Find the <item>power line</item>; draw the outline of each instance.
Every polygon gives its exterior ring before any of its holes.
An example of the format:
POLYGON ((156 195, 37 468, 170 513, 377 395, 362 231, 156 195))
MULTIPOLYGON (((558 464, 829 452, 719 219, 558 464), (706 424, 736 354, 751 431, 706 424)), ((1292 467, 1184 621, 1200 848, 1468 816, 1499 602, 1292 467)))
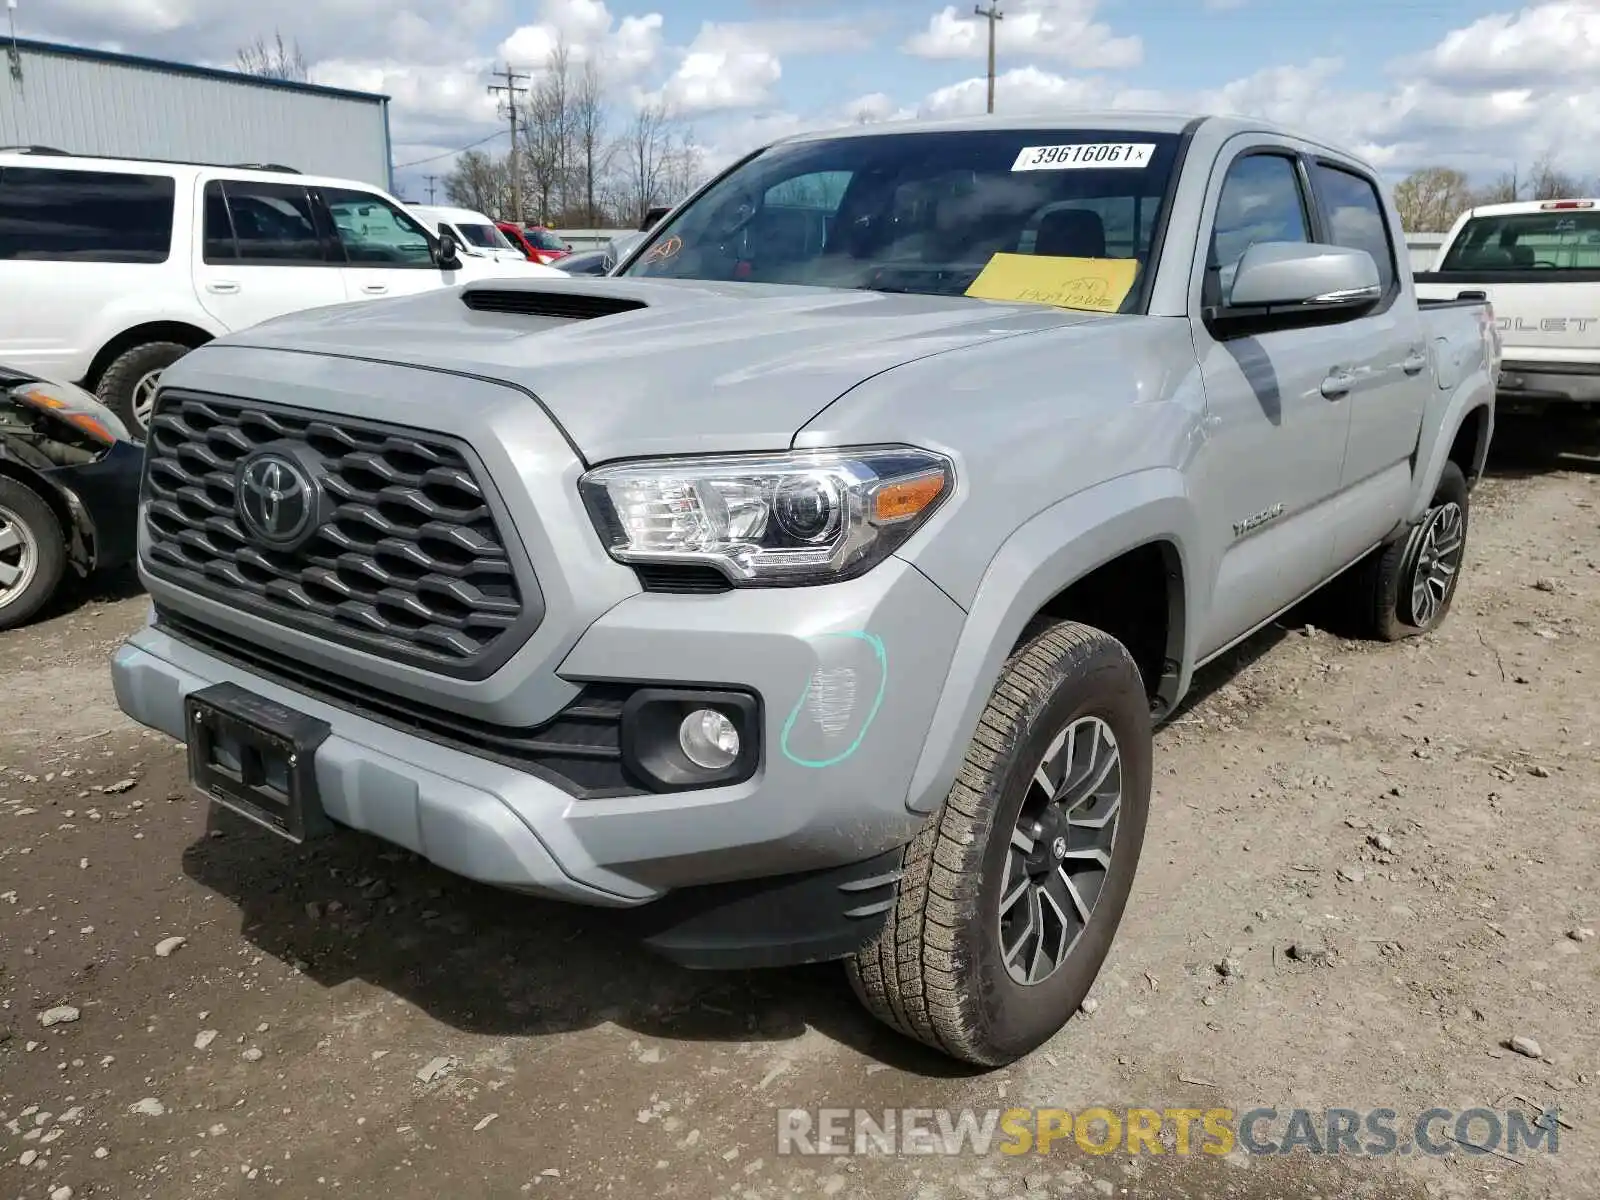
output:
POLYGON ((997 0, 991 0, 988 9, 974 6, 975 15, 986 18, 988 26, 987 97, 987 113, 994 113, 996 66, 996 23, 1004 17, 1000 11, 997 0))
POLYGON ((461 147, 443 152, 420 159, 396 165, 395 170, 402 170, 436 161, 459 154, 482 145, 504 135, 505 130, 497 130, 485 137, 461 147))
POLYGON ((429 174, 422 177, 426 180, 428 195, 428 200, 429 206, 433 204, 435 196, 435 184, 439 177, 434 174, 429 174))
POLYGON ((518 112, 517 97, 526 93, 528 89, 517 85, 520 81, 532 79, 530 73, 517 73, 508 62, 504 71, 492 72, 493 77, 505 80, 503 84, 488 85, 489 94, 503 93, 505 97, 504 104, 508 116, 511 141, 509 157, 512 197, 512 220, 518 224, 522 222, 521 186, 519 152, 517 133, 518 112))

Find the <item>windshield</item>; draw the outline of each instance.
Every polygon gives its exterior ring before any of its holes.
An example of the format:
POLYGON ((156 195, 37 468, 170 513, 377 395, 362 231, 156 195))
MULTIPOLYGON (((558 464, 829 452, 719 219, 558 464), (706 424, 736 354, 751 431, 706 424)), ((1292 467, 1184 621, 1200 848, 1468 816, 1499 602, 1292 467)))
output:
POLYGON ((457 223, 457 227, 465 240, 473 246, 484 249, 515 249, 501 231, 492 224, 480 223, 457 223))
POLYGON ((993 298, 1040 299, 1066 306, 1126 310, 1137 303, 1138 279, 1148 259, 1155 222, 1176 157, 1177 136, 1142 132, 1071 130, 986 130, 851 136, 778 145, 741 164, 651 235, 648 246, 623 273, 634 276, 795 284, 940 295, 982 294, 993 298), (1054 264, 1038 261, 1072 259, 1078 276, 1093 276, 1099 294, 1080 302, 1082 278, 1045 282, 1054 264), (1000 289, 973 285, 993 260, 1010 282, 1000 289))
POLYGON ((526 229, 524 235, 528 241, 538 249, 550 251, 562 251, 567 249, 566 245, 559 237, 547 230, 526 229))
POLYGON ((1600 211, 1567 209, 1541 212, 1497 215, 1474 218, 1468 221, 1445 255, 1440 267, 1444 271, 1466 271, 1484 273, 1538 269, 1557 270, 1600 270, 1600 211))

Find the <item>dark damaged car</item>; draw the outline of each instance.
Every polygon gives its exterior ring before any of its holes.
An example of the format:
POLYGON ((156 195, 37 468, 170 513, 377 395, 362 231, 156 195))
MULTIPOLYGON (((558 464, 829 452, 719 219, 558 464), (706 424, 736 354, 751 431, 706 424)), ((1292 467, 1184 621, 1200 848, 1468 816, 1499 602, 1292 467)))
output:
POLYGON ((132 559, 135 549, 137 503, 143 448, 109 410, 81 388, 49 381, 0 365, 0 631, 16 627, 33 618, 55 593, 70 571, 81 577, 122 567, 132 559))

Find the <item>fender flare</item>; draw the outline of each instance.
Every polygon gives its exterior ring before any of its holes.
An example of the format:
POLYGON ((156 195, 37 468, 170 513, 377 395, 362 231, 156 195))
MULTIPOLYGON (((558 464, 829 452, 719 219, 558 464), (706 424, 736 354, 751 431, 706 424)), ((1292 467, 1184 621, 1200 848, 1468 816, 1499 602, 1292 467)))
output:
POLYGON ((1413 493, 1404 524, 1410 526, 1420 522, 1433 496, 1455 440, 1468 414, 1480 407, 1487 409, 1487 422, 1474 454, 1469 480, 1481 472, 1493 434, 1495 415, 1495 385, 1487 368, 1481 367, 1465 377, 1454 391, 1442 397, 1443 404, 1436 402, 1437 420, 1432 410, 1426 415, 1420 435, 1413 493))
POLYGON ((1169 656, 1180 664, 1177 693, 1186 689, 1193 659, 1186 646, 1197 615, 1193 591, 1198 573, 1189 565, 1199 543, 1195 515, 1180 473, 1172 468, 1156 468, 1123 476, 1084 490, 1040 512, 1012 533, 990 562, 971 603, 906 798, 907 808, 920 813, 932 811, 949 791, 1004 664, 1030 620, 1054 596, 1095 569, 1132 550, 1159 541, 1176 546, 1182 589, 1182 610, 1169 639, 1169 656))

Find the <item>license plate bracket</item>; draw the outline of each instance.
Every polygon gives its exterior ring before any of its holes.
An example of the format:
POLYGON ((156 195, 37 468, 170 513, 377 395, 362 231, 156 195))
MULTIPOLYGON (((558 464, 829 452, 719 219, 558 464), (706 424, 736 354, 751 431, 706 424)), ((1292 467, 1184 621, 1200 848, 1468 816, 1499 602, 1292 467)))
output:
POLYGON ((332 732, 329 724, 228 682, 193 691, 184 699, 190 775, 193 784, 213 802, 297 844, 331 832, 332 827, 321 804, 315 773, 316 751, 332 732))

